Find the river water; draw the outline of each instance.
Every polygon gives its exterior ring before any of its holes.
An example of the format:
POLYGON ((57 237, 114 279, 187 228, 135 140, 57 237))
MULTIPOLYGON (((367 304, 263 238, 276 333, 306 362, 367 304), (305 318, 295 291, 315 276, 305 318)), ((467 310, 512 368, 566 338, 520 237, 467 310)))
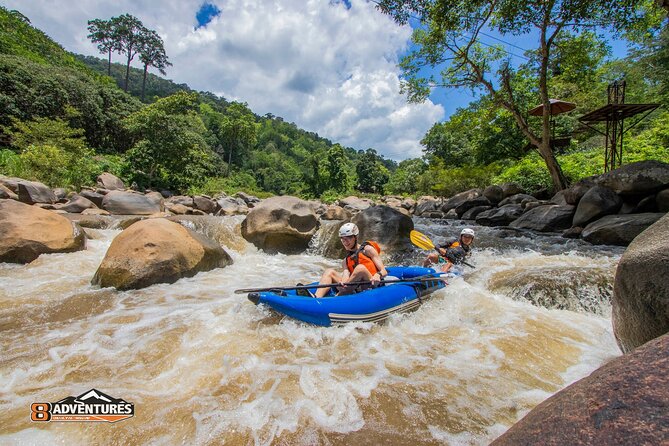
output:
MULTIPOLYGON (((89 283, 118 229, 86 230, 92 238, 84 252, 44 255, 29 265, 0 264, 0 413, 0 444, 196 444, 463 445, 488 444, 541 401, 620 354, 610 324, 610 300, 614 271, 623 249, 612 247, 595 247, 578 241, 493 228, 478 228, 473 268, 430 297, 416 312, 394 316, 384 324, 360 323, 328 328, 311 326, 280 317, 232 292, 236 288, 288 285, 315 279, 325 267, 338 266, 341 262, 323 257, 318 244, 305 255, 266 255, 240 237, 240 217, 204 217, 192 226, 223 243, 235 261, 231 266, 178 281, 125 292, 96 288, 89 283), (54 402, 93 389, 135 404, 135 417, 114 424, 100 423, 30 422, 30 405, 34 402, 54 402)), ((438 243, 448 234, 458 234, 464 223, 414 219, 417 228, 438 243)), ((407 264, 419 262, 425 253, 414 250, 393 259, 407 264)))

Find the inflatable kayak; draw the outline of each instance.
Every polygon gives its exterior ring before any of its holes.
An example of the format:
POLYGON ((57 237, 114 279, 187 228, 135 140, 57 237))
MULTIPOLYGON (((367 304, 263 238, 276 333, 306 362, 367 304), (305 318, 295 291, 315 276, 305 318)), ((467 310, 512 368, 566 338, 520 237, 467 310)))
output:
MULTIPOLYGON (((433 268, 413 267, 387 267, 388 274, 403 282, 386 284, 354 294, 335 296, 336 291, 333 287, 324 298, 298 295, 296 290, 278 290, 249 293, 248 298, 255 304, 263 304, 284 315, 309 323, 323 326, 356 321, 380 321, 386 319, 391 313, 413 310, 421 305, 424 297, 445 286, 445 282, 433 268)), ((313 294, 317 288, 310 289, 313 294)))

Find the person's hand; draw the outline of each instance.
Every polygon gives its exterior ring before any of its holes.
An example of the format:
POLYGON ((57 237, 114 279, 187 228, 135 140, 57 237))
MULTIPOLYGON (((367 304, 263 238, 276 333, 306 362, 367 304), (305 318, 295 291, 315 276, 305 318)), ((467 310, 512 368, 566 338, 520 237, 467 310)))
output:
POLYGON ((372 285, 374 286, 380 282, 381 280, 380 274, 377 272, 372 276, 370 280, 372 285))
POLYGON ((438 251, 442 257, 446 255, 447 250, 443 248, 439 248, 438 251))

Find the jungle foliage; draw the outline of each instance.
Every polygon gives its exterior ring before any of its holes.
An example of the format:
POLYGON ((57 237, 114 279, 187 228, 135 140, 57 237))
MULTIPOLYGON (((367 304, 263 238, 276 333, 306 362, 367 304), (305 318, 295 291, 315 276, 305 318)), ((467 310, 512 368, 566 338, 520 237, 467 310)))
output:
MULTIPOLYGON (((424 157, 397 163, 378 154, 378 147, 359 150, 342 146, 273 115, 258 116, 244 103, 230 101, 207 92, 197 92, 150 73, 146 74, 145 101, 140 100, 145 70, 92 57, 73 56, 30 24, 28 17, 0 8, 0 173, 43 181, 49 185, 75 188, 92 183, 101 171, 110 171, 138 188, 168 189, 183 193, 232 193, 241 190, 261 196, 284 193, 329 201, 351 194, 452 195, 463 190, 509 181, 520 183, 528 192, 550 192, 554 185, 545 163, 517 124, 518 120, 491 95, 485 93, 441 123, 436 123, 423 137, 424 157)), ((660 102, 663 107, 626 134, 624 162, 652 159, 669 160, 669 32, 667 27, 628 30, 632 50, 624 60, 614 60, 605 39, 588 28, 559 35, 553 44, 553 56, 547 66, 548 96, 576 103, 578 108, 555 119, 555 134, 571 134, 579 128, 577 117, 606 103, 606 85, 624 76, 627 83, 627 102, 660 102)), ((573 134, 570 144, 554 154, 568 183, 603 171, 603 138, 589 129, 573 134)), ((526 61, 508 74, 519 109, 526 111, 540 102, 531 53, 526 61)), ((525 116, 530 130, 540 135, 543 123, 540 117, 525 116)))

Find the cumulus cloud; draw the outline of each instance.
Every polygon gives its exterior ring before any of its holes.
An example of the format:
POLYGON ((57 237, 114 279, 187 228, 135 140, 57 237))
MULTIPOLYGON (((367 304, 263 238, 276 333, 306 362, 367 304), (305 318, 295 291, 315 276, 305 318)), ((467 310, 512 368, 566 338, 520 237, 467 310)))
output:
POLYGON ((398 54, 405 50, 410 36, 410 29, 398 26, 375 9, 373 3, 362 0, 343 2, 316 0, 213 0, 206 2, 221 10, 206 26, 198 27, 196 16, 204 1, 165 0, 159 5, 153 1, 120 0, 116 2, 49 0, 22 1, 4 0, 5 7, 19 10, 29 17, 34 25, 44 31, 70 51, 97 56, 97 49, 87 39, 86 21, 93 18, 107 18, 127 12, 137 17, 163 37, 172 66, 167 75, 177 83, 185 83, 197 90, 210 91, 231 100, 247 102, 252 110, 259 114, 272 113, 309 130, 356 149, 373 148, 387 157, 398 160, 422 155, 419 141, 432 124, 445 116, 443 106, 429 102, 410 106, 399 92, 398 54))

